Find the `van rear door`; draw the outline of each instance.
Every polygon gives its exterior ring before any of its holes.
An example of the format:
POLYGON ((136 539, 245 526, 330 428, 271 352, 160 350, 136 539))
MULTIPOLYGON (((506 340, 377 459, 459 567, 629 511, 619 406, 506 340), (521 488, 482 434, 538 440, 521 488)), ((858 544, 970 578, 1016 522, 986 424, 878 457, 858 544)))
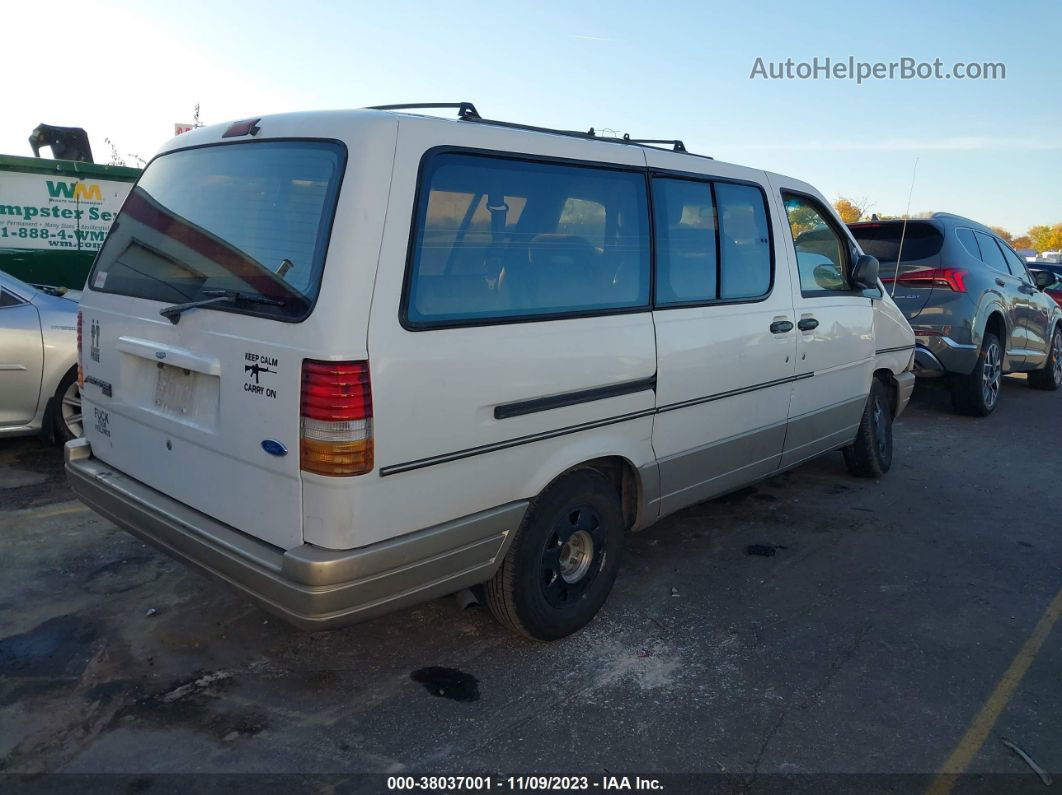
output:
POLYGON ((171 151, 153 160, 127 199, 94 266, 82 304, 85 431, 96 456, 147 485, 240 530, 284 549, 302 542, 301 482, 299 457, 301 368, 309 353, 306 329, 297 325, 309 315, 316 302, 346 157, 345 146, 333 140, 243 140, 171 151))

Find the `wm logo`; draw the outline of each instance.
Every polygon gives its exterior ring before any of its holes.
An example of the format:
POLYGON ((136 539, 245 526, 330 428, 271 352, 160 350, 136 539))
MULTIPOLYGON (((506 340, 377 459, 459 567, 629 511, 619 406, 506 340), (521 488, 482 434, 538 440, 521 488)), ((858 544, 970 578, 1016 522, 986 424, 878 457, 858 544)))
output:
POLYGON ((47 180, 48 193, 51 198, 63 198, 89 201, 90 200, 103 201, 99 184, 89 184, 81 182, 58 182, 47 180))

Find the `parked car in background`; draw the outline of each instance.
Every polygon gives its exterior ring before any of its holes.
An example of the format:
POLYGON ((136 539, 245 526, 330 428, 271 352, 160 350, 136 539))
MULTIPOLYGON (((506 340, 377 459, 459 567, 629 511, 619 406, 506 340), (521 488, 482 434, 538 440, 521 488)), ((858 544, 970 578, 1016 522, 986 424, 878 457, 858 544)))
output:
POLYGON ((1062 264, 1062 251, 1045 251, 1030 259, 1026 258, 1028 263, 1038 266, 1042 264, 1053 264, 1055 265, 1062 264))
POLYGON ((82 435, 82 415, 80 391, 77 379, 77 327, 79 291, 31 286, 0 271, 0 436, 30 435, 42 432, 61 443, 82 435))
POLYGON ((1062 264, 1030 263, 1029 268, 1034 277, 1037 281, 1038 285, 1042 283, 1042 288, 1046 294, 1050 297, 1062 308, 1062 264), (1041 273, 1048 274, 1053 278, 1049 280, 1040 276, 1041 273))
POLYGON ((84 356, 87 437, 66 446, 71 487, 88 505, 140 537, 237 587, 286 620, 308 629, 327 629, 482 583, 490 609, 504 625, 539 640, 562 638, 591 621, 612 588, 627 532, 825 453, 841 450, 852 474, 880 478, 892 463, 892 424, 912 392, 914 334, 877 279, 877 261, 860 252, 845 227, 815 188, 791 178, 640 143, 483 120, 465 103, 459 121, 377 110, 290 114, 194 130, 167 144, 135 185, 94 266, 82 302, 83 323, 97 331, 100 355, 84 356))
POLYGON ((936 213, 929 219, 856 223, 849 227, 864 251, 880 259, 882 279, 914 329, 917 341, 915 373, 920 377, 949 377, 954 410, 965 415, 986 416, 994 411, 999 403, 1002 376, 1007 373, 1027 372, 1031 387, 1056 391, 1062 384, 1062 309, 1042 291, 1021 258, 989 228, 969 219, 946 213, 936 213))

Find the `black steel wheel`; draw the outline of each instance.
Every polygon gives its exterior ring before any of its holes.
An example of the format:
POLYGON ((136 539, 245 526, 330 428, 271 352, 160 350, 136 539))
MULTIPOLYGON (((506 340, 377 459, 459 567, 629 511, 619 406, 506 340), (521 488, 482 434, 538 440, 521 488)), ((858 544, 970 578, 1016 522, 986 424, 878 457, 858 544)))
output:
POLYGON ((610 480, 597 470, 583 469, 574 471, 558 479, 533 501, 499 570, 486 586, 487 603, 497 620, 515 631, 537 640, 555 640, 571 634, 589 623, 606 599, 616 576, 625 534, 625 525, 619 496, 610 480))
POLYGON ((843 449, 844 458, 848 469, 851 474, 859 477, 880 478, 891 468, 893 454, 892 415, 889 389, 879 380, 875 378, 853 444, 843 449))

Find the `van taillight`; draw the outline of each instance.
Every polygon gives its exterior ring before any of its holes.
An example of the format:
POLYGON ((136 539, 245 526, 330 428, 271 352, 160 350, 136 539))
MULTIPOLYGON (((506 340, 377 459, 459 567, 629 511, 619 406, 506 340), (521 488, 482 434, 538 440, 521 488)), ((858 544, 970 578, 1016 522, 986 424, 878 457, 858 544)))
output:
POLYGON ((77 380, 79 387, 84 388, 84 374, 82 364, 82 339, 83 317, 80 308, 77 313, 76 327, 77 351, 77 380))
POLYGON ((371 388, 368 362, 332 362, 305 360, 302 369, 300 458, 302 471, 331 476, 347 476, 368 473, 373 467, 373 441, 371 388))

